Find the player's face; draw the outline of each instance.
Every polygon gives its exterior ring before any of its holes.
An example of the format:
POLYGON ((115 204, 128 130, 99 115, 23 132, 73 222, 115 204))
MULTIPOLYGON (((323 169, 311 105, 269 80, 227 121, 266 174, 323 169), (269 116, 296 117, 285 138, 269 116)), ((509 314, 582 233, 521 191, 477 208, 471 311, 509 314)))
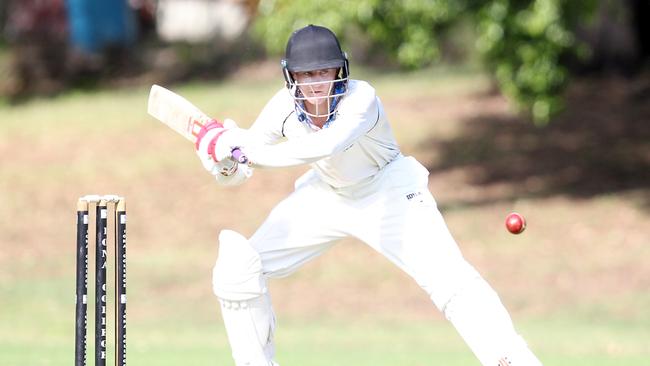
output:
POLYGON ((336 78, 338 69, 334 68, 324 69, 291 73, 298 87, 309 104, 318 105, 328 102, 329 97, 334 83, 333 82, 336 78))

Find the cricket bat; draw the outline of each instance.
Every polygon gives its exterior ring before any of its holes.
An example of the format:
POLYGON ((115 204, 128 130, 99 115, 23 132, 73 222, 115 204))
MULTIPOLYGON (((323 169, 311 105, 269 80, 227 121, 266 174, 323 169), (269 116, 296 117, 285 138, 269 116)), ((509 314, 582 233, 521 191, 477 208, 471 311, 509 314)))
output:
MULTIPOLYGON (((206 124, 214 120, 199 109, 183 97, 161 86, 154 84, 151 88, 148 101, 148 113, 159 121, 166 125, 193 143, 196 143, 200 131, 206 124)), ((232 150, 232 155, 235 160, 241 163, 245 163, 249 160, 237 148, 232 150)))

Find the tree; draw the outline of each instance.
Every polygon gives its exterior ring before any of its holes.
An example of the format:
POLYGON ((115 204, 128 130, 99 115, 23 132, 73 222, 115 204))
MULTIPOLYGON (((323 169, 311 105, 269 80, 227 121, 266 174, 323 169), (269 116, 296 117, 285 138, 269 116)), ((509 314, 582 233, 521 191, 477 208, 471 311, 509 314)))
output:
POLYGON ((546 124, 562 107, 562 93, 568 82, 568 72, 562 61, 567 54, 580 50, 573 33, 576 24, 593 12, 597 0, 566 1, 559 0, 361 0, 353 2, 342 0, 262 0, 259 7, 259 16, 255 25, 255 32, 271 53, 281 53, 287 38, 294 29, 312 23, 328 26, 339 35, 344 45, 352 28, 360 32, 369 40, 372 49, 382 48, 404 68, 411 69, 423 67, 438 61, 441 55, 441 39, 451 27, 461 21, 470 20, 475 26, 473 47, 478 51, 484 64, 504 94, 522 111, 529 114, 537 124, 546 124))

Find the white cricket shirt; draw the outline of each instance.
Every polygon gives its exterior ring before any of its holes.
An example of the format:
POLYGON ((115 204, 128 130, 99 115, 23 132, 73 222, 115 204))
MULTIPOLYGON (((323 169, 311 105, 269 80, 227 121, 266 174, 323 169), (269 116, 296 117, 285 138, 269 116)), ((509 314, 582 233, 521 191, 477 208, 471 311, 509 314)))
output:
POLYGON ((375 92, 374 88, 364 81, 356 80, 348 80, 348 93, 340 100, 334 119, 323 130, 313 126, 306 120, 300 121, 296 112, 294 102, 288 89, 284 88, 275 94, 263 109, 249 130, 257 143, 247 146, 245 152, 254 167, 285 167, 306 164, 310 164, 323 181, 335 188, 345 188, 372 179, 383 167, 400 155, 400 151, 392 132, 380 101, 375 92))

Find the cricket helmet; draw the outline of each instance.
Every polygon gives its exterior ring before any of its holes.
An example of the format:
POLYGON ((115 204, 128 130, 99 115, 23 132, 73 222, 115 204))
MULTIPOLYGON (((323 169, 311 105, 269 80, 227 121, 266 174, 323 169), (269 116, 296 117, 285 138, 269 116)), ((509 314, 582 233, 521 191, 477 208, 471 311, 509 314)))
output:
POLYGON ((295 99, 297 108, 308 115, 317 116, 306 112, 300 102, 305 100, 298 87, 304 85, 296 83, 291 73, 327 69, 338 69, 337 77, 333 82, 332 94, 328 97, 334 99, 331 104, 332 108, 326 115, 330 116, 334 114, 334 109, 338 104, 338 100, 347 90, 347 84, 349 72, 349 63, 346 53, 342 51, 338 38, 331 30, 325 27, 311 24, 293 32, 287 43, 285 57, 281 62, 286 85, 295 99))
POLYGON ((309 25, 295 31, 291 36, 287 43, 283 65, 288 71, 293 72, 307 71, 332 68, 342 68, 346 66, 347 62, 346 54, 342 50, 339 42, 335 34, 327 28, 315 25, 309 25))

